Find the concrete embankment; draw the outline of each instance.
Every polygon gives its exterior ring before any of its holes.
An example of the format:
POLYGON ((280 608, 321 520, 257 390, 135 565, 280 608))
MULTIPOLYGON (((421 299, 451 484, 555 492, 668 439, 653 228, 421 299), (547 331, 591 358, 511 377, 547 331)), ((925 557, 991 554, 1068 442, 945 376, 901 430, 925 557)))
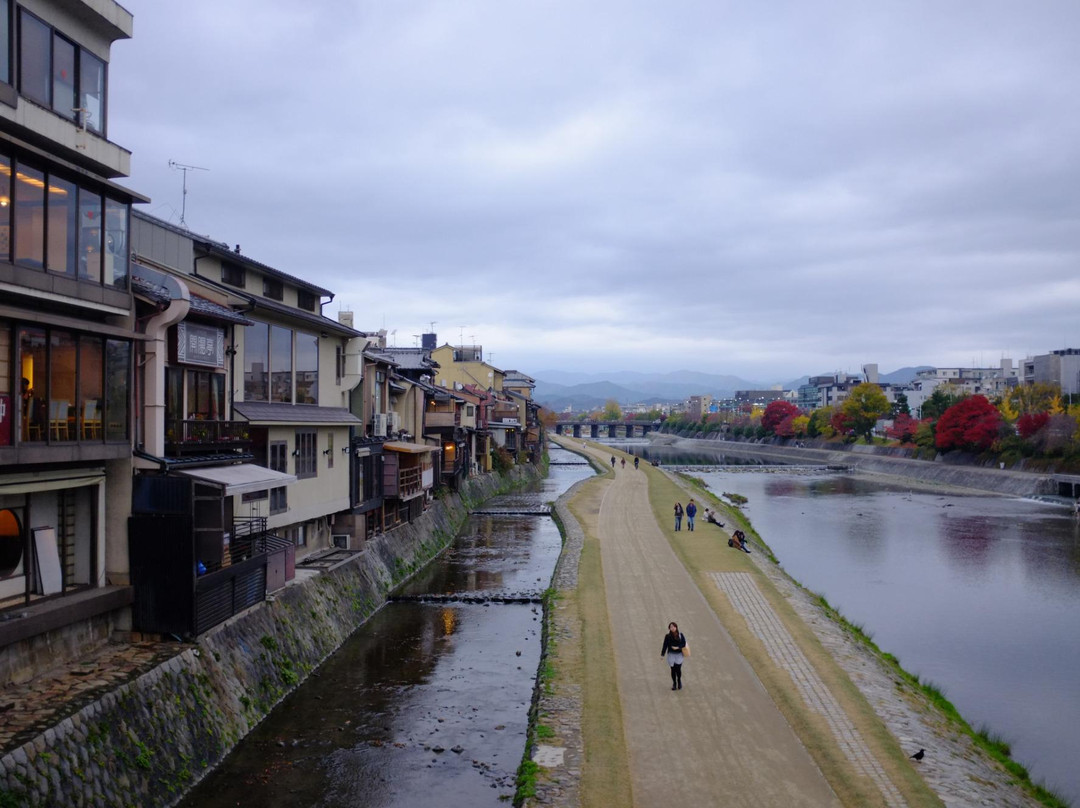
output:
POLYGON ((540 471, 526 465, 501 476, 492 474, 467 482, 460 493, 439 499, 420 519, 375 538, 348 563, 285 588, 263 603, 227 622, 158 667, 88 705, 0 759, 0 806, 170 806, 217 764, 257 724, 382 605, 391 590, 431 560, 452 541, 473 507, 491 497, 539 478, 540 471))
POLYGON ((815 463, 848 466, 859 472, 901 477, 924 485, 945 486, 1015 496, 1037 496, 1057 493, 1051 475, 1045 474, 914 459, 880 452, 880 447, 857 446, 842 448, 800 447, 762 443, 686 438, 670 435, 649 436, 655 441, 681 448, 698 450, 705 449, 737 457, 791 464, 815 463))

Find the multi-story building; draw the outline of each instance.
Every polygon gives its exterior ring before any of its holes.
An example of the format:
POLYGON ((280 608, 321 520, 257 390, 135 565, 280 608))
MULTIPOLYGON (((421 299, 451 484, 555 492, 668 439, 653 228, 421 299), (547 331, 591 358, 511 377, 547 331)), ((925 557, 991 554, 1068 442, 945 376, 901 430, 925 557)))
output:
POLYGON ((140 630, 183 635, 199 634, 254 602, 290 578, 296 558, 329 547, 340 530, 337 517, 351 512, 350 483, 354 459, 349 449, 352 431, 362 422, 347 409, 349 393, 360 381, 358 362, 349 368, 348 348, 365 335, 321 315, 321 299, 330 292, 240 254, 238 250, 137 213, 133 230, 143 339, 140 343, 138 384, 144 406, 139 416, 130 537, 135 588, 135 622, 140 630))
POLYGON ((19 618, 0 620, 0 684, 31 675, 37 663, 54 664, 85 646, 104 642, 113 631, 129 627, 131 594, 126 528, 131 495, 132 395, 136 333, 128 254, 130 204, 144 199, 113 181, 129 174, 130 153, 108 139, 109 62, 112 43, 131 36, 132 16, 113 0, 0 0, 0 612, 19 618))
POLYGON ((1069 349, 1058 350, 1028 358, 1023 361, 1023 384, 1044 383, 1059 385, 1063 394, 1070 395, 1080 393, 1080 349, 1069 349))

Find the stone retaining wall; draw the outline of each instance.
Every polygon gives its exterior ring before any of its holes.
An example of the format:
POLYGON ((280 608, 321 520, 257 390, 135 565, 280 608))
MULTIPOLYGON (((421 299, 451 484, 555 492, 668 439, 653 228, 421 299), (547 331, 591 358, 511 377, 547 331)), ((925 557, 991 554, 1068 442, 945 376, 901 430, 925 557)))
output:
POLYGON ((383 604, 389 591, 425 565, 450 543, 474 506, 496 494, 538 479, 539 469, 524 465, 501 477, 492 473, 466 483, 460 493, 439 499, 420 519, 374 539, 350 563, 285 588, 263 603, 223 624, 165 663, 89 705, 0 759, 0 806, 170 806, 219 763, 236 744, 383 604))
POLYGON ((758 458, 775 462, 800 464, 809 462, 850 466, 858 471, 904 477, 924 484, 943 485, 1014 496, 1032 496, 1056 493, 1051 477, 1045 474, 927 461, 874 453, 805 447, 782 446, 710 439, 677 438, 672 442, 672 436, 660 436, 662 441, 676 447, 691 449, 706 449, 740 457, 758 458))

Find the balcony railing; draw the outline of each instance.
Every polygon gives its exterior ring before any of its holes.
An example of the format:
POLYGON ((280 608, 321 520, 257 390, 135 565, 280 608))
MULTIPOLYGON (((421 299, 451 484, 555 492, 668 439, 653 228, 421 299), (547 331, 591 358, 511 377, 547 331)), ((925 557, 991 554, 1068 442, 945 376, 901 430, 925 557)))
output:
POLYGON ((167 420, 165 426, 165 441, 166 455, 171 456, 212 451, 226 451, 232 449, 246 449, 251 446, 249 423, 245 421, 229 421, 186 419, 184 420, 167 420))
POLYGON ((419 494, 423 492, 422 481, 422 470, 419 468, 411 468, 409 469, 402 469, 399 473, 399 487, 398 498, 405 499, 419 494))
POLYGON ((460 418, 457 411, 451 412, 439 412, 427 411, 424 417, 425 427, 439 428, 440 427, 452 427, 460 425, 460 418))

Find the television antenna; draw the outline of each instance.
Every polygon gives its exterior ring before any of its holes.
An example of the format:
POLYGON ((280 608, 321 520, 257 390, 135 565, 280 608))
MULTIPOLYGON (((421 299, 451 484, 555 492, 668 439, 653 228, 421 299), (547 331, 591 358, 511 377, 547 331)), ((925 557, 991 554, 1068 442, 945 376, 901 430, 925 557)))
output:
POLYGON ((180 225, 186 229, 187 227, 185 218, 186 210, 187 182, 187 176, 188 172, 198 170, 208 171, 210 169, 191 165, 182 164, 170 159, 168 162, 169 167, 174 170, 178 170, 183 173, 182 200, 182 208, 180 220, 180 225))
POLYGON ((437 323, 437 321, 430 321, 429 333, 435 333, 435 326, 437 323))
POLYGON ((414 348, 419 346, 419 340, 421 336, 420 334, 413 334, 414 342, 414 348))

